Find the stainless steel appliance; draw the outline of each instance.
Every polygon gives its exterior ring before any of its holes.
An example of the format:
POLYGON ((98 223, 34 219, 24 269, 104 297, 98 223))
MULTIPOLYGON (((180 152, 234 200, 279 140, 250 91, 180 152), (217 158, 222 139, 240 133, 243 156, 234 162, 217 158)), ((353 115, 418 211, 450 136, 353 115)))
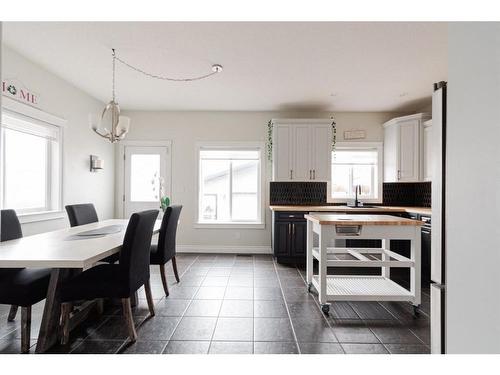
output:
POLYGON ((432 232, 431 243, 431 285, 430 289, 431 297, 431 353, 440 354, 446 352, 446 343, 445 339, 446 325, 445 315, 446 309, 445 299, 446 295, 446 275, 445 271, 446 251, 445 222, 446 156, 446 114, 447 82, 434 83, 434 91, 432 99, 432 150, 434 158, 434 164, 432 170, 432 217, 431 228, 432 232))

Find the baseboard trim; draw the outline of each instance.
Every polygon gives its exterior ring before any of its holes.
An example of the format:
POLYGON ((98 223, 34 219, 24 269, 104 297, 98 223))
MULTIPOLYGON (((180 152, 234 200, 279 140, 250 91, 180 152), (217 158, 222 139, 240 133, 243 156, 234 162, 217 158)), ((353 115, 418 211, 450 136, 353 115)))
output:
POLYGON ((213 245, 177 245, 176 249, 178 253, 211 253, 234 254, 272 254, 272 248, 269 246, 231 246, 223 245, 225 246, 213 245))

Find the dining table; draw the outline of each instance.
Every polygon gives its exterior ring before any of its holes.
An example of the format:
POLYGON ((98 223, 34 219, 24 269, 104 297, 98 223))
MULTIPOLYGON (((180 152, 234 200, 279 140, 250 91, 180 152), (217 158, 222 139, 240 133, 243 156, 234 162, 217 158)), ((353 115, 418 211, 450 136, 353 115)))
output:
MULTIPOLYGON (((61 307, 60 289, 67 279, 76 274, 92 267, 105 258, 120 251, 129 219, 110 219, 89 224, 42 233, 0 243, 0 268, 51 268, 51 274, 35 352, 42 353, 51 348, 58 340, 59 323, 61 307)), ((74 314, 69 327, 73 328, 79 324, 93 301, 89 301, 85 308, 79 309, 80 314, 74 314)), ((152 234, 158 233, 161 225, 161 220, 156 220, 152 234)))

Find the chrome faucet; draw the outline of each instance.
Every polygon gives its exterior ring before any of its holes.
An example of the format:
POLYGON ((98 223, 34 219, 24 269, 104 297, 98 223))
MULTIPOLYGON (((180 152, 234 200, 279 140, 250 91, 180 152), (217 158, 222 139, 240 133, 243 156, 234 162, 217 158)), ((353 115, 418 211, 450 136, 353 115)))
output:
POLYGON ((361 185, 355 185, 355 198, 354 207, 359 207, 359 203, 360 203, 358 199, 358 194, 361 195, 361 185))

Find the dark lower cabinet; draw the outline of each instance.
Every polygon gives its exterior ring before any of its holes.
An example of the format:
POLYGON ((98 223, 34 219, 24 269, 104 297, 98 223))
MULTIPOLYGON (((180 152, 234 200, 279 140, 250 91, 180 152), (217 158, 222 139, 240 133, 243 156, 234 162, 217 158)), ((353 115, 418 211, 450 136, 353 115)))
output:
POLYGON ((304 216, 308 212, 277 212, 273 214, 273 249, 274 255, 279 263, 305 263, 306 251, 307 224, 304 216))

